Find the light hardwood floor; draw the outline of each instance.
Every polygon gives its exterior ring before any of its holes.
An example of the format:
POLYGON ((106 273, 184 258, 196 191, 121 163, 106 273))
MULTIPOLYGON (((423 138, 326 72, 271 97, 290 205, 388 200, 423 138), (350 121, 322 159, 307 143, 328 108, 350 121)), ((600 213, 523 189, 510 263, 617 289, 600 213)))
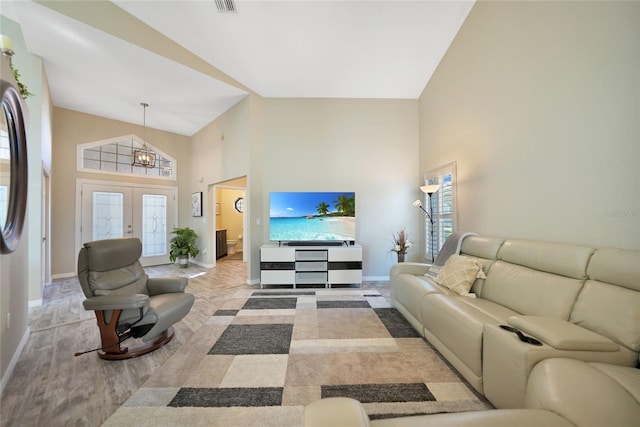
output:
MULTIPOLYGON (((196 296, 194 306, 187 317, 175 325, 176 335, 170 343, 160 349, 138 358, 121 361, 108 361, 100 359, 94 352, 74 358, 74 352, 89 350, 99 345, 99 335, 93 312, 84 310, 82 303, 84 298, 77 279, 56 280, 44 290, 43 306, 30 310, 31 335, 0 400, 0 426, 99 426, 141 386, 155 369, 161 369, 164 362, 187 342, 193 333, 202 326, 227 298, 239 289, 255 287, 247 285, 246 262, 221 259, 215 269, 208 270, 192 265, 186 269, 173 266, 159 266, 145 269, 150 276, 168 276, 177 274, 191 276, 187 290, 196 296)), ((373 288, 388 298, 388 282, 363 283, 364 288, 373 288)))

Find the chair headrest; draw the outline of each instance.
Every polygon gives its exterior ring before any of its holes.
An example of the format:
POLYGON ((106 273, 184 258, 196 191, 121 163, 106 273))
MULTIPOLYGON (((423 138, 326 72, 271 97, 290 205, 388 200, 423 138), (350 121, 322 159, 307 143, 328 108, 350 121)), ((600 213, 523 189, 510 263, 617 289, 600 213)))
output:
POLYGON ((142 251, 142 245, 139 239, 135 238, 122 238, 120 239, 111 239, 88 242, 83 245, 86 250, 89 270, 99 272, 112 270, 128 266, 136 262, 140 258, 142 251))

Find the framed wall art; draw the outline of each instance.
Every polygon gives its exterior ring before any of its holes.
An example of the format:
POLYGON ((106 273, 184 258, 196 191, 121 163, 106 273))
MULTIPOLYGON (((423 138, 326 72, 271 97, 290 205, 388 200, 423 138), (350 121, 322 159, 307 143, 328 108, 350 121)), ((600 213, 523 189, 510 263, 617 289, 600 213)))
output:
POLYGON ((202 206, 202 192, 195 192, 193 193, 192 194, 191 203, 191 207, 192 217, 200 217, 203 215, 202 206))

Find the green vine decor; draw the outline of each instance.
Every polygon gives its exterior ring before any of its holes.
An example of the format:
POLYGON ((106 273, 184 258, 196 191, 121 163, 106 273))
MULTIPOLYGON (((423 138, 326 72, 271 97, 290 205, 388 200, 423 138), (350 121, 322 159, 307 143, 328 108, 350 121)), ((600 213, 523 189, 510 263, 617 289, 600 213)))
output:
POLYGON ((35 95, 29 91, 27 87, 27 86, 23 84, 20 80, 20 74, 16 68, 14 68, 13 64, 11 64, 11 68, 13 72, 14 77, 17 83, 19 88, 20 96, 25 100, 29 97, 35 95))

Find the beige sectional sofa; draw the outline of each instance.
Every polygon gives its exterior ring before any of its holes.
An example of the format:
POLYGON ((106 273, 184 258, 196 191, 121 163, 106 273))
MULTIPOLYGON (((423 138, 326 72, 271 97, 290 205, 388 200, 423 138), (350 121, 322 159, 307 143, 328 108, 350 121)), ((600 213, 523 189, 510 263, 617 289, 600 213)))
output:
POLYGON ((426 274, 429 266, 417 264, 396 264, 391 269, 391 294, 394 305, 413 325, 461 374, 479 392, 483 394, 498 408, 520 408, 524 406, 524 391, 529 373, 536 363, 546 358, 561 357, 626 366, 637 366, 640 347, 640 251, 609 249, 596 249, 575 245, 525 240, 507 240, 470 236, 463 239, 460 254, 482 262, 486 279, 476 279, 471 290, 476 297, 461 296, 438 284, 434 278, 426 274), (510 325, 543 342, 540 347, 520 341, 516 334, 501 329, 498 325, 510 325))
POLYGON ((304 418, 305 427, 491 427, 637 427, 640 419, 640 369, 607 364, 583 362, 575 359, 551 358, 538 363, 533 369, 527 383, 525 405, 522 409, 502 409, 381 419, 370 421, 360 402, 347 398, 333 398, 316 401, 305 407, 304 418))
MULTIPOLYGON (((592 413, 597 407, 602 414, 622 412, 622 420, 634 420, 627 425, 640 425, 640 379, 639 359, 640 345, 640 251, 604 248, 598 249, 576 245, 526 240, 514 240, 469 236, 461 242, 460 255, 482 266, 467 294, 456 287, 457 293, 440 283, 426 264, 402 263, 393 266, 390 273, 392 301, 399 311, 458 371, 471 385, 498 409, 518 409, 513 416, 534 419, 538 416, 548 417, 551 412, 576 425, 593 425, 594 420, 603 420, 592 413), (608 391, 615 400, 605 399, 607 406, 598 405, 594 396, 579 398, 595 387, 608 391), (520 411, 533 411, 526 416, 520 411), (501 325, 516 329, 504 330, 501 325), (621 403, 630 397, 628 405, 621 403)), ((482 418, 505 417, 509 414, 490 410, 482 418)), ((394 425, 432 425, 403 423, 394 425)))

